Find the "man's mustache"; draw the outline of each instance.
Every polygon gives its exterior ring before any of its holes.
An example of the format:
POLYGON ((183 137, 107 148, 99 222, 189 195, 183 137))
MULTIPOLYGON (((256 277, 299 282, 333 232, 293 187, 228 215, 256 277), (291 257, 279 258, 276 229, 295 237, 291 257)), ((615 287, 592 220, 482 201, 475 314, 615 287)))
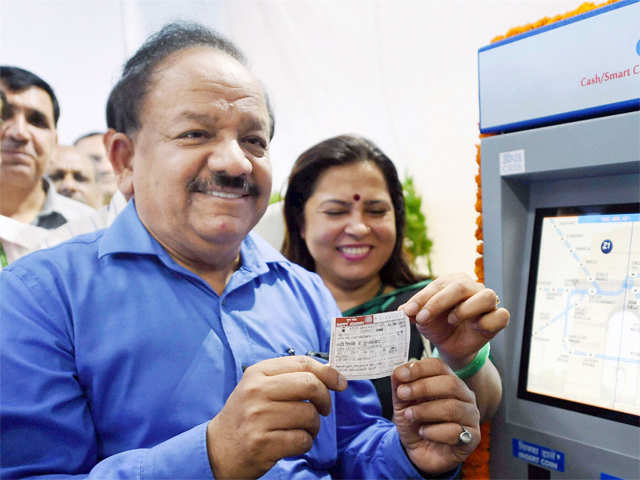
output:
POLYGON ((245 175, 235 176, 228 175, 224 173, 216 173, 207 179, 203 179, 197 177, 191 180, 188 185, 188 191, 193 192, 208 193, 215 187, 230 188, 239 193, 252 196, 258 196, 260 193, 260 189, 256 184, 249 181, 245 175))

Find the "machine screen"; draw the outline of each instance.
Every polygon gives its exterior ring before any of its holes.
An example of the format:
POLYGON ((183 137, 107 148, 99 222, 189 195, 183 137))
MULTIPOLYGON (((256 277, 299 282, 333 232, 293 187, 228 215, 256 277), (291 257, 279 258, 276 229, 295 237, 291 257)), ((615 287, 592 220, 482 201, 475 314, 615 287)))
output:
POLYGON ((528 289, 518 393, 521 398, 640 426, 640 203, 536 209, 528 289))

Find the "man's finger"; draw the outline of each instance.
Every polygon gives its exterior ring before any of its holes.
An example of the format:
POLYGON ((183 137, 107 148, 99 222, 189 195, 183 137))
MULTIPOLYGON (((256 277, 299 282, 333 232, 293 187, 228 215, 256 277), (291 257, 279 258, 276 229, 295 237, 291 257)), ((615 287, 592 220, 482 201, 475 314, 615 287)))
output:
POLYGON ((275 430, 268 433, 265 437, 265 446, 268 450, 267 455, 272 458, 277 459, 301 455, 309 451, 313 445, 314 437, 303 429, 291 429, 287 430, 275 430))
POLYGON ((403 414, 406 418, 415 423, 421 424, 446 423, 451 422, 459 424, 470 425, 478 424, 480 417, 479 412, 475 404, 463 401, 453 398, 442 399, 413 404, 403 410, 403 414))
MULTIPOLYGON (((424 439, 439 443, 447 444, 453 446, 460 446, 460 434, 462 431, 462 426, 459 424, 451 422, 452 423, 438 423, 427 425, 422 425, 419 431, 420 436, 424 439)), ((472 439, 478 443, 479 443, 481 432, 476 429, 466 425, 464 428, 472 434, 472 439)))
POLYGON ((304 372, 283 373, 278 375, 271 375, 263 381, 257 382, 248 387, 250 389, 255 389, 255 392, 248 391, 248 395, 262 395, 269 400, 275 402, 302 401, 309 401, 316 408, 318 412, 325 416, 330 413, 332 402, 328 387, 313 373, 304 371, 304 372))
POLYGON ((396 381, 399 383, 409 383, 422 378, 448 374, 451 370, 444 362, 436 358, 425 358, 418 361, 408 362, 395 368, 392 374, 392 380, 396 381))
MULTIPOLYGON (((262 416, 261 423, 267 425, 278 426, 270 431, 281 430, 302 429, 307 431, 311 436, 315 438, 319 431, 321 424, 319 413, 313 403, 301 401, 283 401, 269 404, 268 410, 260 412, 255 412, 262 416)), ((247 421, 253 421, 249 417, 247 421)))
POLYGON ((328 365, 319 362, 307 356, 299 355, 301 356, 287 356, 268 359, 260 362, 246 369, 245 374, 253 375, 258 373, 267 376, 273 376, 287 373, 302 372, 308 372, 314 374, 328 389, 339 391, 346 389, 347 385, 347 381, 343 375, 336 369, 328 365))
POLYGON ((452 374, 424 377, 409 383, 405 383, 398 385, 396 392, 399 399, 404 402, 428 401, 440 399, 454 398, 467 402, 475 402, 475 396, 465 383, 452 374))
POLYGON ((439 359, 429 358, 397 367, 392 374, 392 381, 399 399, 404 402, 409 402, 419 400, 428 400, 454 397, 464 401, 475 402, 475 397, 473 393, 464 382, 458 379, 449 366, 439 359))

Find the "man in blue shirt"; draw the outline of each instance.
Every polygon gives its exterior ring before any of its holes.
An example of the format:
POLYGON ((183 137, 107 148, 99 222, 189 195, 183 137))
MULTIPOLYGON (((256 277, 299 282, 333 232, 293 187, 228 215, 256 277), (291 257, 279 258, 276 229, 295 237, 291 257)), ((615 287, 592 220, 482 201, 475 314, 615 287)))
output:
POLYGON ((479 414, 473 393, 441 360, 431 359, 396 369, 393 385, 405 387, 395 400, 396 425, 381 418, 378 400, 370 382, 346 381, 338 371, 303 354, 329 349, 329 319, 341 314, 319 277, 287 261, 261 238, 249 233, 267 207, 271 181, 268 147, 275 127, 266 94, 233 44, 196 25, 169 25, 147 41, 127 64, 109 99, 107 146, 123 192, 134 197, 110 228, 82 236, 48 250, 37 252, 11 265, 0 274, 0 343, 2 476, 10 478, 43 475, 149 479, 218 478, 403 478, 448 474, 475 449, 479 440, 479 414))

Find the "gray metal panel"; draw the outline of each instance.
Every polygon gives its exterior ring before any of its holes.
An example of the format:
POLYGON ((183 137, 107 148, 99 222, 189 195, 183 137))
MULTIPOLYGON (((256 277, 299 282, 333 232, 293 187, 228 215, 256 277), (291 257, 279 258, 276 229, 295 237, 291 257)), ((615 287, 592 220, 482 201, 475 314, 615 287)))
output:
POLYGON ((503 377, 504 391, 503 402, 493 422, 492 439, 492 477, 497 478, 526 478, 526 463, 513 457, 511 451, 511 438, 518 438, 562 451, 567 455, 566 471, 562 473, 553 472, 552 478, 598 478, 602 472, 628 479, 640 479, 640 428, 516 398, 535 208, 540 207, 632 202, 640 201, 640 111, 624 114, 486 138, 482 141, 483 232, 484 239, 485 283, 499 293, 512 314, 511 325, 492 342, 492 356, 503 377), (499 153, 521 149, 525 151, 526 170, 521 175, 500 176, 499 153))
MULTIPOLYGON (((629 113, 548 127, 485 138, 482 142, 483 147, 496 148, 501 152, 524 149, 526 153, 526 172, 511 177, 527 179, 540 178, 539 175, 549 173, 554 178, 564 178, 623 173, 638 172, 638 162, 640 158, 640 115, 637 111, 629 113)), ((498 156, 492 161, 499 167, 498 156)))
POLYGON ((491 455, 492 459, 491 479, 527 479, 527 465, 525 461, 515 459, 511 452, 511 438, 524 439, 531 443, 548 447, 565 453, 565 472, 551 471, 551 479, 599 479, 601 473, 628 480, 637 480, 640 476, 640 465, 637 458, 620 455, 613 451, 592 446, 564 438, 558 438, 537 430, 525 428, 515 425, 508 425, 508 435, 496 435, 492 433, 491 455))

